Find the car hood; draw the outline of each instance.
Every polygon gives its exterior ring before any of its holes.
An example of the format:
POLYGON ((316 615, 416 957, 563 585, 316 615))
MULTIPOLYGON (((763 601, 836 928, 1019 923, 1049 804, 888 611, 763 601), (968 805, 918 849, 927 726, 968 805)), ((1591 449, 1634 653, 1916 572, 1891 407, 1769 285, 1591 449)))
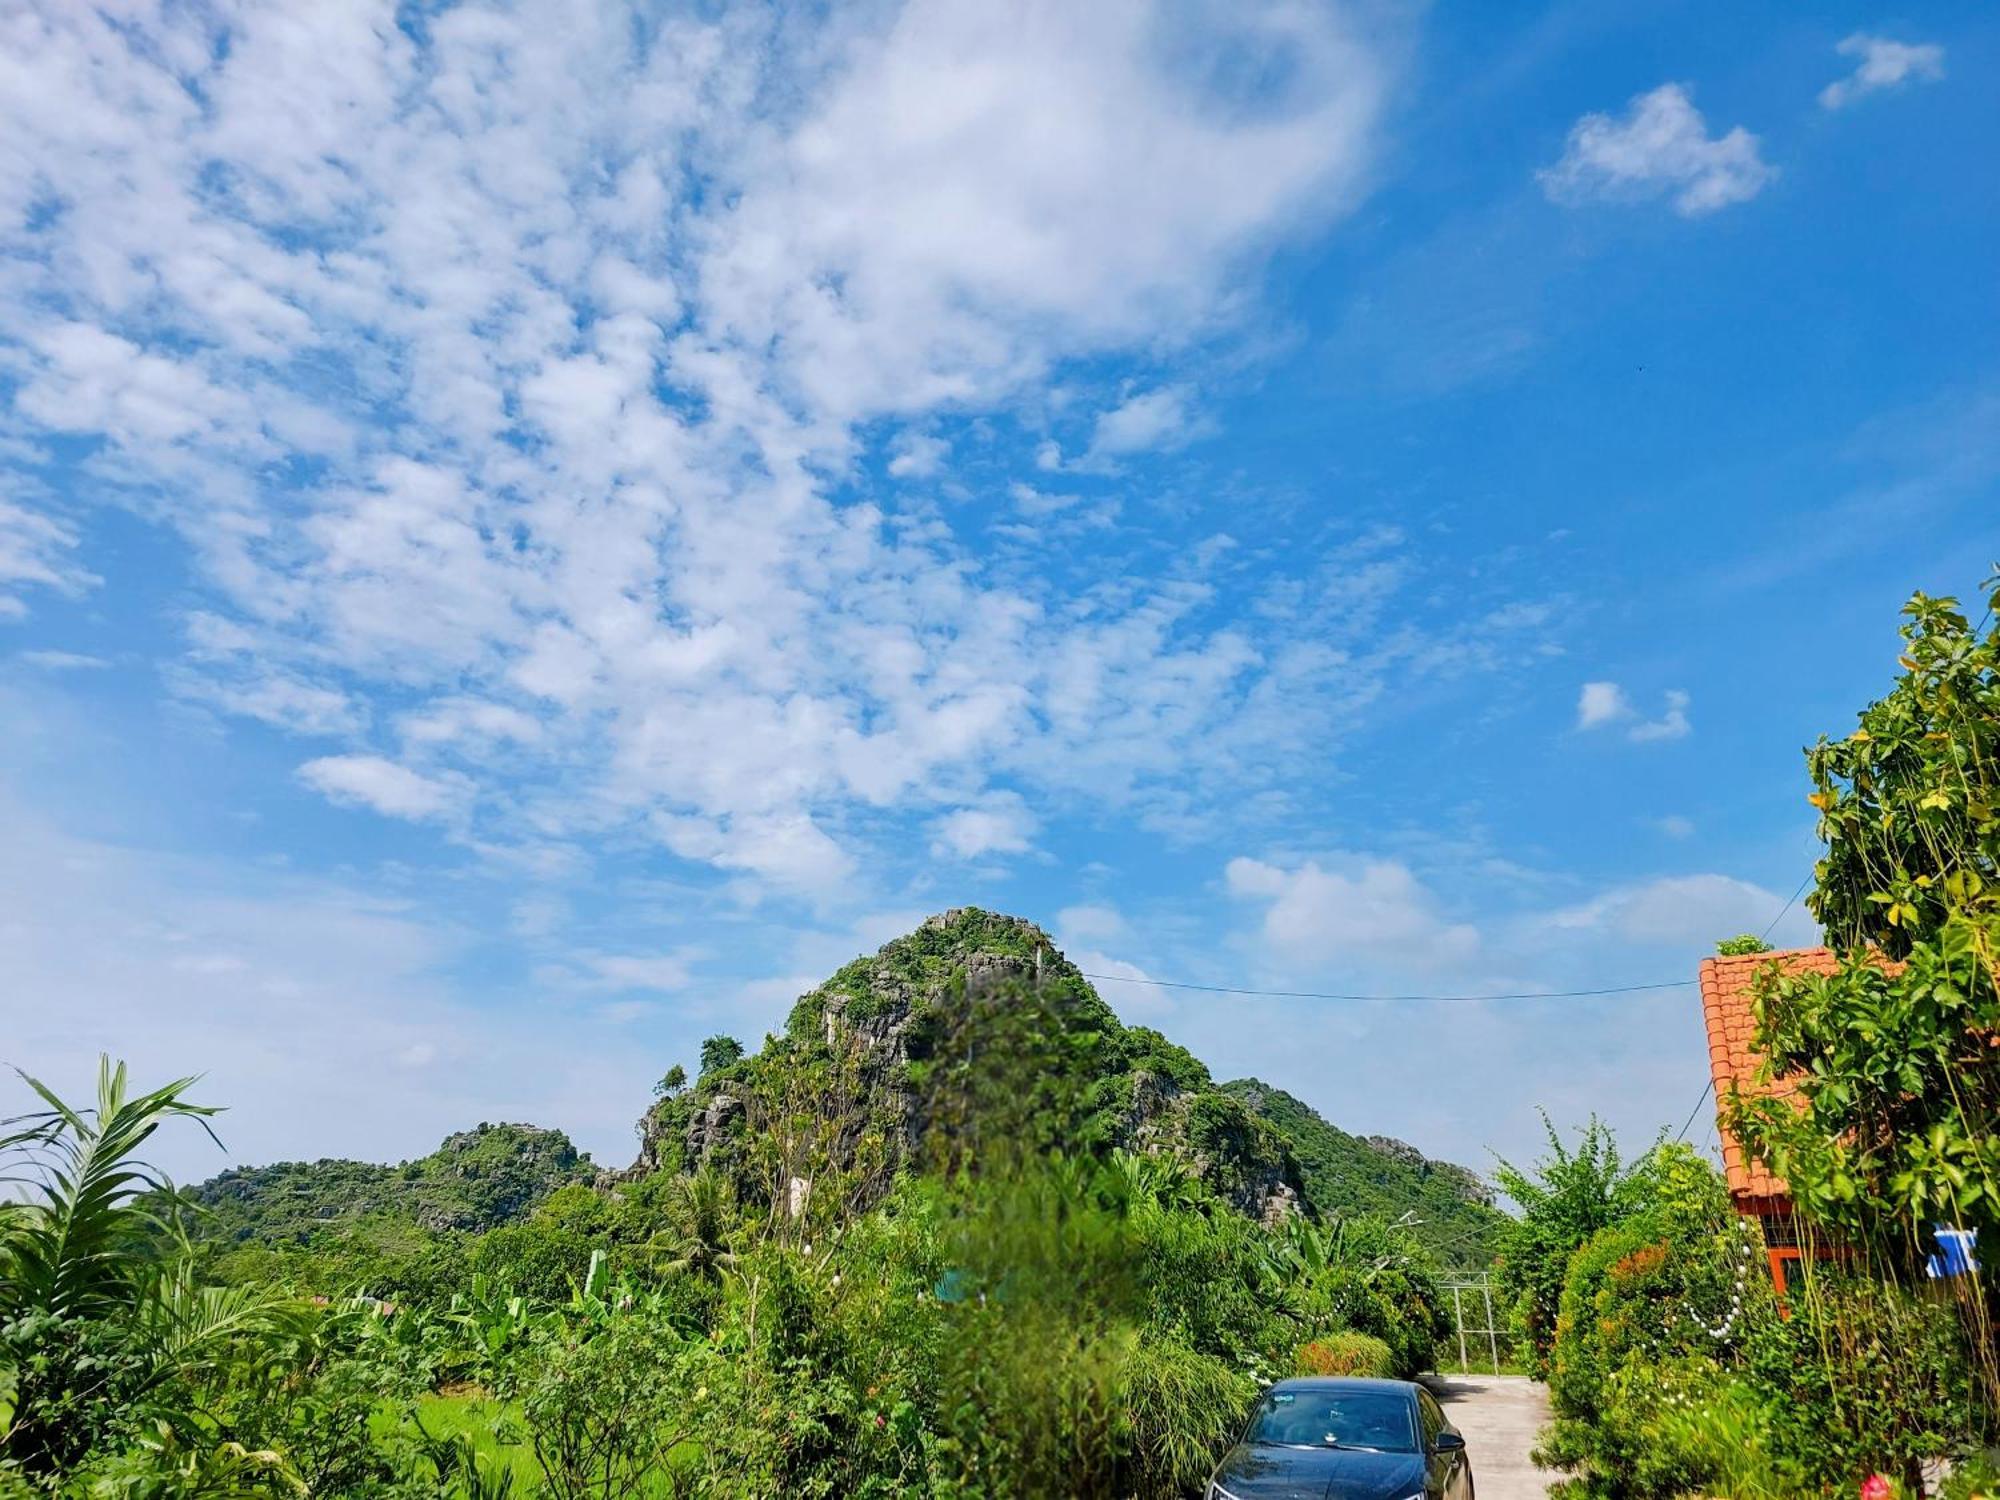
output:
POLYGON ((1382 1453, 1345 1449, 1245 1445, 1233 1449, 1216 1472, 1215 1481, 1240 1500, 1404 1500, 1424 1489, 1425 1468, 1421 1455, 1409 1453, 1382 1453))

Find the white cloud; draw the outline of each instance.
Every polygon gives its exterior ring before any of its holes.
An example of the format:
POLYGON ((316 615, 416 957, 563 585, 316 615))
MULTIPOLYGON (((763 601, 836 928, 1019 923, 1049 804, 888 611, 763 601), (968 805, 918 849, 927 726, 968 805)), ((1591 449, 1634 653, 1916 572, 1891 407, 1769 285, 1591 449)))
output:
POLYGON ((991 795, 980 806, 957 809, 934 821, 934 853, 967 860, 990 854, 1015 854, 1028 851, 1038 823, 1019 794, 1003 792, 991 795))
POLYGON ((1055 934, 1062 947, 1120 941, 1129 936, 1129 929, 1122 915, 1113 908, 1101 905, 1082 904, 1064 908, 1057 913, 1055 934))
POLYGON ((1065 945, 1065 956, 1088 976, 1100 996, 1125 1019, 1154 1023, 1162 1014, 1177 1009, 1172 992, 1160 984, 1141 966, 1089 947, 1071 948, 1065 945))
POLYGON ((1662 715, 1658 719, 1640 720, 1630 698, 1618 683, 1606 681, 1597 681, 1584 684, 1579 697, 1576 726, 1579 731, 1589 731, 1621 724, 1627 725, 1624 736, 1635 744, 1685 738, 1693 728, 1687 712, 1691 702, 1690 694, 1681 690, 1665 691, 1662 715))
MULTIPOLYGON (((87 1097, 100 1051, 129 1061, 139 1086, 200 1073, 195 1100, 227 1107, 215 1125, 228 1150, 219 1152, 196 1128, 163 1130, 147 1155, 181 1180, 199 1180, 233 1163, 340 1156, 392 1162, 432 1150, 444 1135, 479 1120, 526 1120, 562 1128, 613 1167, 629 1161, 632 1121, 646 1103, 657 1055, 631 1038, 576 1028, 568 1009, 532 1004, 533 994, 508 992, 504 974, 479 980, 476 1003, 466 1003, 447 976, 470 955, 467 929, 386 893, 378 880, 365 890, 267 865, 251 869, 88 840, 62 831, 0 781, 0 1062, 24 1067, 69 1098, 87 1097), (429 1069, 421 1087, 377 1087, 360 1109, 356 1092, 391 1069, 429 1069)), ((0 1067, 0 1116, 31 1104, 9 1066, 0 1067)))
POLYGON ((512 904, 509 914, 509 928, 515 935, 530 939, 545 938, 560 930, 572 915, 569 903, 561 897, 547 893, 538 893, 523 897, 512 904))
MULTIPOLYGON (((1763 932, 1779 915, 1784 897, 1753 884, 1719 873, 1662 878, 1619 888, 1583 904, 1550 915, 1549 927, 1565 931, 1601 931, 1630 943, 1711 950, 1714 943, 1743 932, 1763 932)), ((1780 946, 1809 945, 1817 941, 1816 928, 1802 906, 1793 904, 1771 937, 1780 946)))
POLYGON ((1437 899, 1405 864, 1391 859, 1343 855, 1328 869, 1315 859, 1287 867, 1245 857, 1232 858, 1225 870, 1226 885, 1233 896, 1264 902, 1261 937, 1284 960, 1317 964, 1391 959, 1421 967, 1460 963, 1477 952, 1480 938, 1474 925, 1448 922, 1439 912, 1437 899))
POLYGON ((1665 694, 1665 708, 1661 718, 1635 724, 1628 732, 1628 738, 1635 742, 1647 742, 1684 738, 1692 731, 1687 712, 1691 698, 1685 691, 1669 690, 1665 694))
POLYGON ((664 844, 683 858, 708 862, 722 869, 745 872, 784 890, 812 894, 827 894, 846 886, 855 870, 853 858, 808 815, 782 813, 716 820, 660 816, 654 821, 664 844))
POLYGON ((919 0, 853 49, 855 59, 795 131, 751 164, 740 205, 723 220, 702 287, 714 322, 756 346, 775 339, 805 399, 820 409, 898 408, 981 395, 1036 368, 1059 349, 1130 339, 1205 318, 1222 274, 1275 227, 1350 200, 1383 87, 1381 65, 1339 12, 1257 4, 1189 13, 1199 30, 1166 49, 1152 8, 1126 0, 1084 6, 1036 5, 1028 13, 919 0), (1275 95, 1252 100, 1237 93, 1232 78, 1281 79, 1275 95), (1207 70, 1180 60, 1230 54, 1242 67, 1207 70))
POLYGON ((57 650, 30 650, 17 653, 16 660, 38 669, 51 672, 101 670, 109 667, 110 663, 102 657, 57 650))
POLYGON ((1633 711, 1621 687, 1615 682, 1597 681, 1584 684, 1579 699, 1576 727, 1581 731, 1597 728, 1629 717, 1633 711))
POLYGON ((597 1011, 598 1018, 612 1025, 626 1025, 639 1020, 653 1013, 656 1007, 650 1002, 638 1000, 619 1000, 600 1006, 597 1011))
POLYGON ((1623 120, 1604 114, 1587 114, 1571 129, 1562 159, 1537 175, 1548 197, 1559 202, 1648 198, 1672 193, 1675 209, 1685 217, 1699 216, 1754 197, 1777 176, 1777 170, 1761 158, 1758 139, 1739 126, 1715 138, 1681 84, 1668 84, 1633 99, 1623 120))
POLYGON ((1694 835, 1695 824, 1687 816, 1676 814, 1669 814, 1654 820, 1654 825, 1664 836, 1677 840, 1684 840, 1694 835))
POLYGON ((299 767, 299 779, 333 800, 367 807, 387 816, 419 821, 442 817, 457 811, 464 802, 464 788, 452 782, 426 777, 390 760, 369 754, 320 757, 299 767))
POLYGON ((1089 451, 1093 459, 1114 458, 1146 450, 1178 448, 1199 434, 1199 423, 1190 410, 1191 393, 1185 387, 1165 387, 1128 395, 1118 406, 1100 414, 1095 423, 1089 451))
POLYGON ((893 456, 887 466, 887 472, 894 477, 908 479, 923 479, 932 477, 941 471, 951 452, 950 444, 942 438, 918 433, 907 433, 897 443, 893 456))
POLYGON ((67 595, 78 594, 99 580, 78 565, 73 558, 79 541, 75 528, 52 516, 0 497, 0 619, 17 618, 28 611, 19 591, 31 585, 67 595))
POLYGON ((542 738, 543 724, 529 713, 508 705, 475 699, 438 699, 422 712, 403 716, 397 725, 406 742, 421 745, 443 744, 469 738, 530 744, 542 738))
POLYGON ((581 960, 588 972, 592 986, 620 990, 676 991, 685 987, 690 978, 687 956, 678 954, 624 955, 611 954, 584 955, 581 960))
POLYGON ((1944 76, 1944 49, 1936 44, 1913 44, 1857 32, 1838 43, 1836 50, 1841 55, 1858 59, 1852 74, 1827 85, 1818 96, 1820 104, 1828 110, 1838 110, 1866 95, 1880 91, 1898 88, 1911 81, 1936 81, 1944 76))

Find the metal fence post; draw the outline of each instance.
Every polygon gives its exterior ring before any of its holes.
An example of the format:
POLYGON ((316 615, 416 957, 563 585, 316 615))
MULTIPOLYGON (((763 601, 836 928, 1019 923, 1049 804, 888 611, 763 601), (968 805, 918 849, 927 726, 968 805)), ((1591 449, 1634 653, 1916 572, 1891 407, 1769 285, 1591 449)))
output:
POLYGON ((1453 1284, 1455 1318, 1461 1361, 1461 1373, 1469 1373, 1461 1289, 1457 1284, 1453 1284))
POLYGON ((1482 1292, 1485 1302, 1486 1320, 1494 1375, 1500 1374, 1500 1364, 1497 1347, 1497 1320, 1494 1314, 1489 1275, 1482 1272, 1482 1292))

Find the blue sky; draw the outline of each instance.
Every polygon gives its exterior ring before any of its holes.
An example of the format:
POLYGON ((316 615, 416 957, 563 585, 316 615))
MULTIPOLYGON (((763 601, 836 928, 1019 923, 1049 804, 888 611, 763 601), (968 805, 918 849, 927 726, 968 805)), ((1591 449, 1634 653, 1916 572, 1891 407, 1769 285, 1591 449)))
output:
POLYGON ((808 11, 447 6, 29 8, 0 57, 0 1009, 11 1063, 76 1088, 102 1048, 153 1074, 206 1069, 232 1157, 413 1155, 478 1118, 556 1123, 617 1164, 651 1081, 717 1029, 755 1040, 830 969, 946 906, 979 903, 1042 921, 1125 1015, 1300 1094, 1336 1121, 1482 1166, 1595 1109, 1638 1138, 1685 1118, 1706 1078, 1692 989, 1582 1000, 1478 998, 1684 979, 1716 939, 1746 929, 1813 939, 1792 894, 1814 851, 1798 751, 1885 686, 1908 592, 1972 592, 2000 552, 1994 89, 2000 22, 1986 7, 879 5, 808 11), (1170 991, 1153 981, 1470 999, 1349 1004, 1170 991))

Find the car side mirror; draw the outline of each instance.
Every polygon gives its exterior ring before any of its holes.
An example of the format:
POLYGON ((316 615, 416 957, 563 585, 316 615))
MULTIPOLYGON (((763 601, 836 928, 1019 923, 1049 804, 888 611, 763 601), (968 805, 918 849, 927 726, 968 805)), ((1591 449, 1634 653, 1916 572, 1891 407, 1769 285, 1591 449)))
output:
POLYGON ((1431 1446, 1434 1453, 1443 1453, 1463 1451, 1465 1447, 1464 1438, 1458 1433, 1450 1431, 1441 1431, 1434 1439, 1431 1446))

